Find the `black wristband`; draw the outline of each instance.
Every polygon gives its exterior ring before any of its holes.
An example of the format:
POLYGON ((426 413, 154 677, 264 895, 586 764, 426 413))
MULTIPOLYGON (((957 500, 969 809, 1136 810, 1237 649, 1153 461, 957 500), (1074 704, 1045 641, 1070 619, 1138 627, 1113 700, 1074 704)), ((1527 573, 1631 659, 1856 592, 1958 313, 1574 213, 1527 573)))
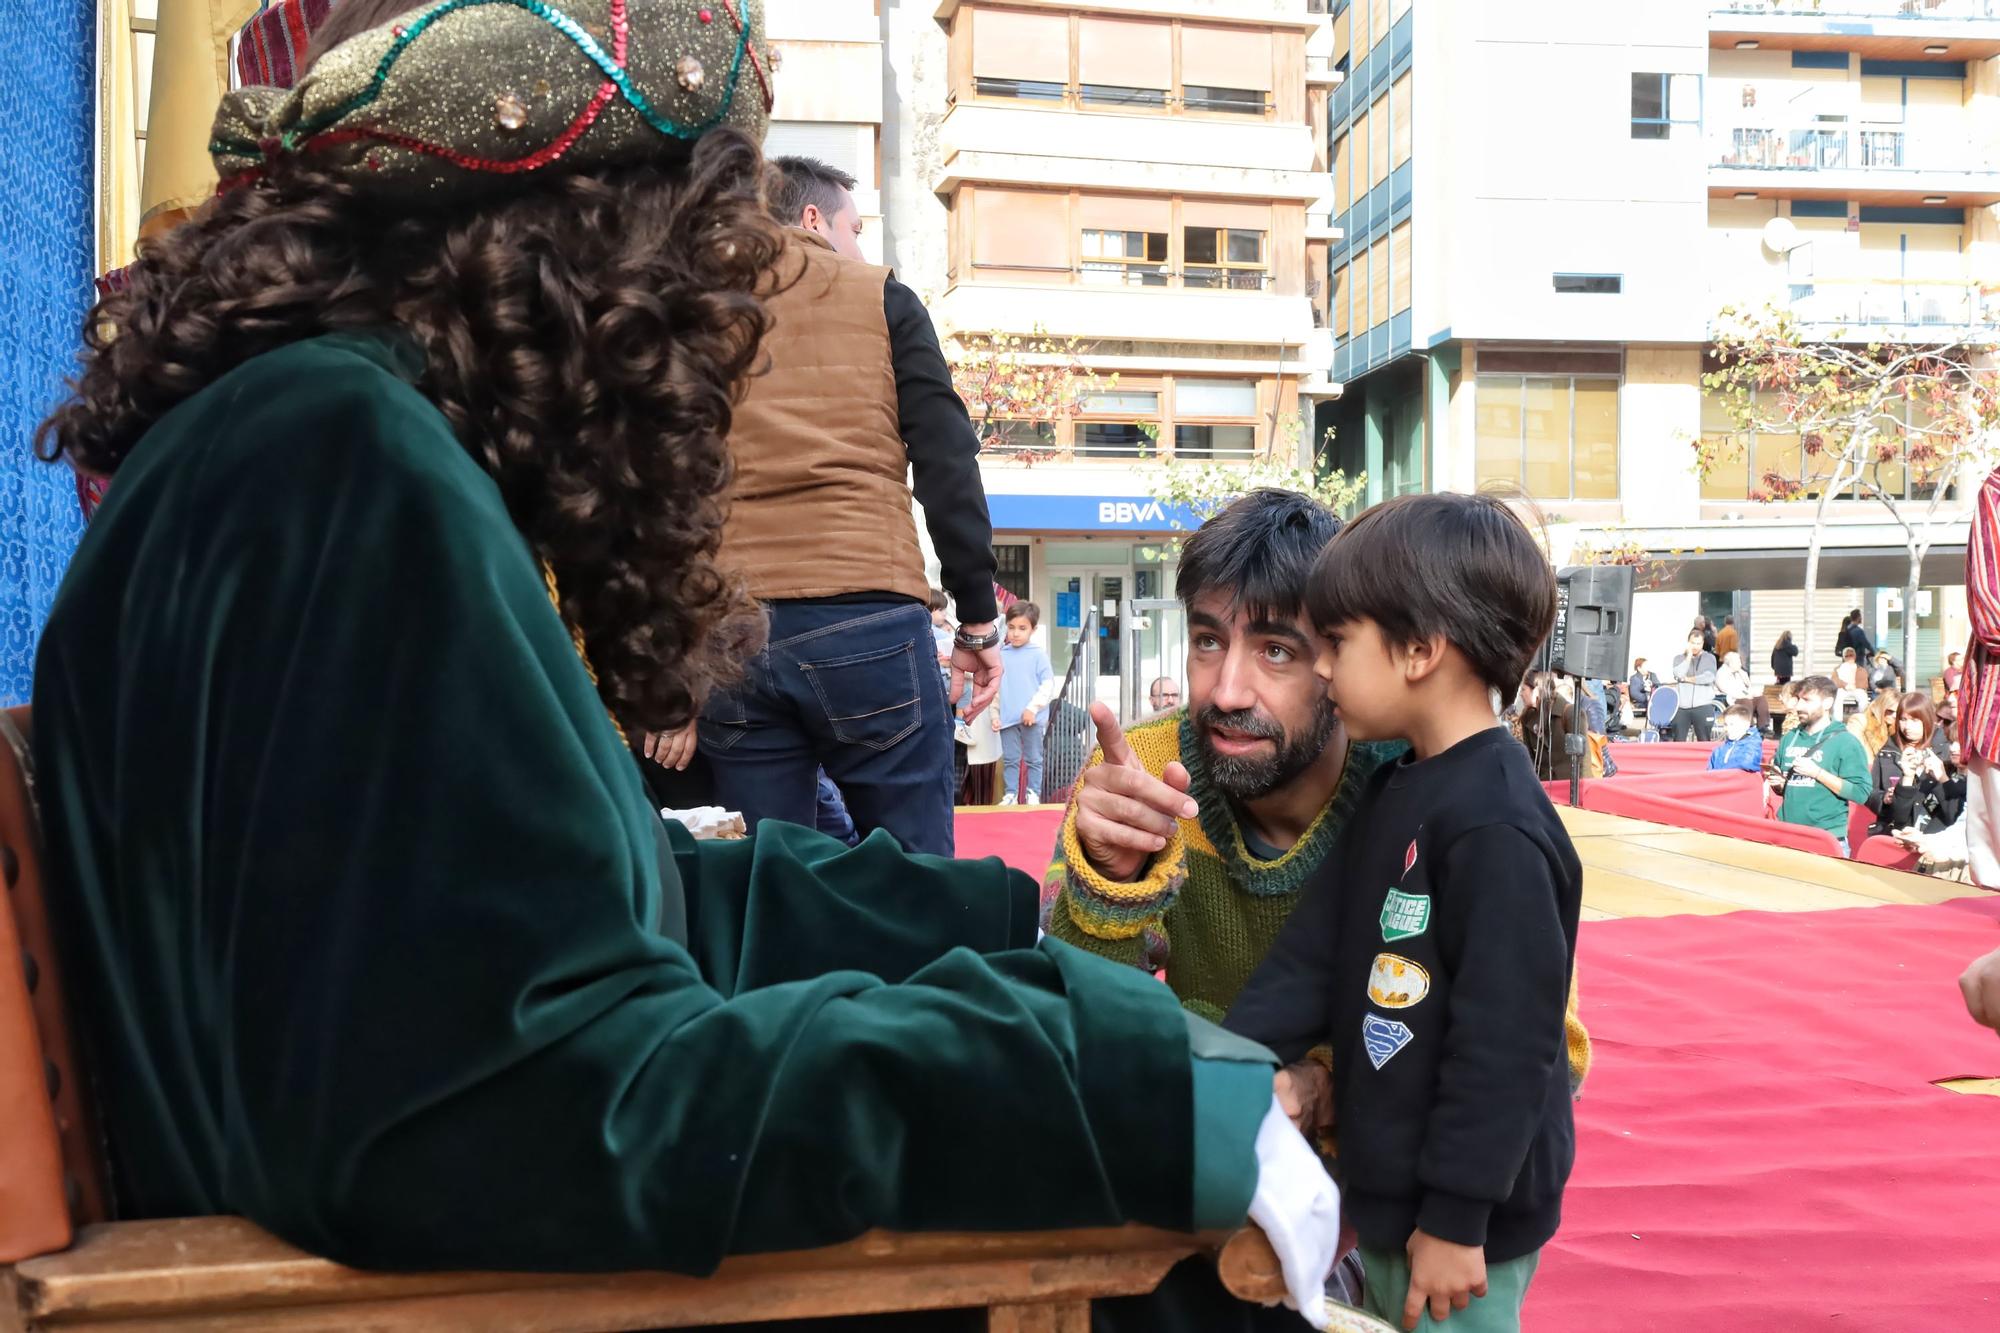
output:
POLYGON ((1002 638, 1002 630, 996 625, 982 636, 969 636, 962 627, 954 634, 954 646, 978 653, 998 646, 1002 638))

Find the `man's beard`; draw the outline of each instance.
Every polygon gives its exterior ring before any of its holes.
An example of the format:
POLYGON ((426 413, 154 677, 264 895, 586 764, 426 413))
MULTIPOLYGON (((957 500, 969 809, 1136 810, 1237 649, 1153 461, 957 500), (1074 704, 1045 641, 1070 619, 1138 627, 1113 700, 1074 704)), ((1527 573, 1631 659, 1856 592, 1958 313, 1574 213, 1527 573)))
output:
POLYGON ((1330 700, 1321 695, 1306 729, 1295 737, 1288 736, 1281 725, 1248 709, 1224 714, 1211 705, 1202 707, 1196 715, 1198 741, 1203 751, 1213 785, 1226 795, 1237 800, 1259 800, 1298 778, 1323 756, 1331 741, 1339 719, 1330 700), (1266 757, 1222 755, 1214 749, 1211 739, 1212 730, 1217 727, 1275 742, 1275 750, 1266 757))

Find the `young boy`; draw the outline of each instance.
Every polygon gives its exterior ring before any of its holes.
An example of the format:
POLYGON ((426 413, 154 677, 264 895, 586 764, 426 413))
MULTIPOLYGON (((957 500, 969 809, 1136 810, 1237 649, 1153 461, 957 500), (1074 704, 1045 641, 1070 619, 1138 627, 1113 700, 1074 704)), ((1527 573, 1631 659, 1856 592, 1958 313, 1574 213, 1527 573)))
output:
POLYGON ((1581 865, 1522 748, 1497 721, 1495 699, 1510 696, 1552 626, 1557 598, 1552 571, 1524 525, 1503 503, 1488 497, 1441 493, 1397 498, 1361 515, 1325 552, 1306 591, 1306 606, 1326 641, 1317 666, 1352 740, 1409 742, 1411 754, 1374 774, 1340 842, 1228 1016, 1226 1027, 1269 1045, 1287 1063, 1330 1041, 1344 1204, 1362 1245, 1369 1312, 1413 1330, 1449 1319, 1453 1333, 1514 1330, 1541 1249, 1556 1231, 1575 1148, 1564 1024, 1581 898, 1581 865))
POLYGON ((1039 803, 1047 725, 1045 710, 1060 689, 1046 652, 1031 641, 1039 620, 1039 609, 1031 602, 1016 602, 1007 612, 1005 639, 1001 652, 1003 671, 993 727, 1002 734, 1002 805, 1013 805, 1018 800, 1031 805, 1039 803))
POLYGON ((1739 700, 1728 707, 1721 719, 1724 738, 1711 752, 1707 766, 1709 770, 1733 769, 1758 774, 1763 772, 1763 734, 1756 729, 1754 710, 1749 702, 1739 700))

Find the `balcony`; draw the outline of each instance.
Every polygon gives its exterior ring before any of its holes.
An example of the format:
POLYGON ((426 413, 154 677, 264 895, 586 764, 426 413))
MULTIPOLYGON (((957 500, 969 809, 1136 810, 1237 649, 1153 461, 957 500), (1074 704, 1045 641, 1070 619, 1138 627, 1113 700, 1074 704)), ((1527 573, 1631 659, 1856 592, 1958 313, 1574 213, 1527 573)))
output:
POLYGON ((1962 206, 2000 202, 2000 166, 1973 145, 1970 136, 1914 135, 1899 127, 1822 123, 1798 126, 1742 125, 1714 128, 1709 135, 1711 196, 1751 190, 1794 198, 1868 199, 1872 202, 1934 202, 1962 206))
POLYGON ((932 308, 942 332, 1046 329, 1056 336, 1155 343, 1164 341, 1226 346, 1302 348, 1313 334, 1313 310, 1308 298, 1273 293, 1268 275, 1230 273, 1218 287, 1215 277, 1200 274, 1189 284, 1185 271, 1113 275, 1114 281, 1078 268, 981 265, 952 275, 950 288, 932 308))
POLYGON ((1803 324, 1822 336, 1835 331, 1859 338, 1898 342, 1921 342, 1967 335, 1989 340, 2000 332, 2000 290, 1969 280, 1918 281, 1863 278, 1820 280, 1790 286, 1790 308, 1803 324))
POLYGON ((2000 54, 2000 0, 1791 0, 1716 0, 1710 4, 1710 45, 1717 48, 1739 47, 1748 41, 1766 49, 1855 51, 1869 58, 1969 60, 2000 54))
POLYGON ((1326 190, 1327 175, 1314 172, 1315 146, 1308 125, 1269 120, 1260 115, 1192 117, 1069 106, 1064 100, 1017 99, 958 102, 948 108, 939 133, 942 167, 931 181, 934 192, 948 196, 964 182, 1147 192, 1173 191, 1214 196, 1309 201, 1326 190))

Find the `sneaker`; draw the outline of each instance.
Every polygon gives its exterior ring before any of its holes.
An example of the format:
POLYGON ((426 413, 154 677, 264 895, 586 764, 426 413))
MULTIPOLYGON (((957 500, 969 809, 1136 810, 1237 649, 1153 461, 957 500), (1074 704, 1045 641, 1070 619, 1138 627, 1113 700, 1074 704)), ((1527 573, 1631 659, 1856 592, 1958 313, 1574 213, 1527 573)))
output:
POLYGON ((1017 799, 1015 793, 1010 791, 1004 794, 999 803, 1002 806, 1013 806, 1017 804, 1017 799))
POLYGON ((1031 789, 1026 792, 1022 803, 1028 805, 1037 805, 1041 804, 1041 799, 1038 793, 1031 789))

